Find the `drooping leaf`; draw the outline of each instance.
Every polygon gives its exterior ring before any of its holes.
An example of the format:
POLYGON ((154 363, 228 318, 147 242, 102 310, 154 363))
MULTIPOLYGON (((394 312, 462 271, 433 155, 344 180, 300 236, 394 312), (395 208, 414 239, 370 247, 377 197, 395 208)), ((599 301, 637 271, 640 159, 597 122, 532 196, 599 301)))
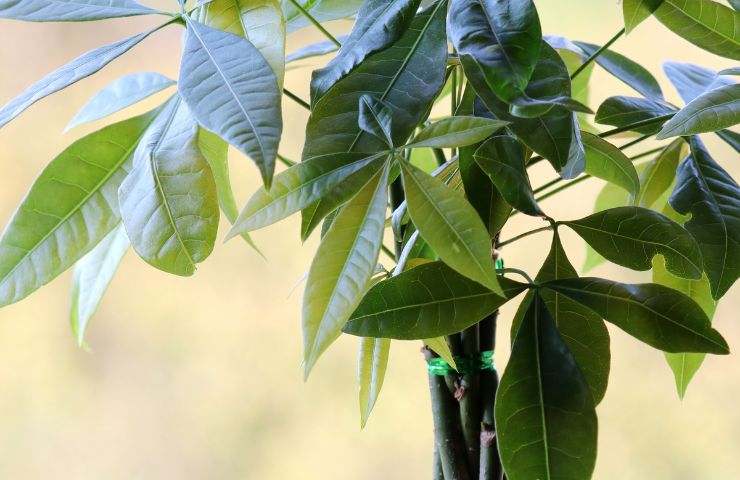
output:
POLYGON ((337 214, 321 243, 310 267, 303 303, 304 370, 306 377, 319 357, 340 334, 343 327, 361 300, 375 269, 381 246, 384 226, 387 196, 386 192, 388 169, 387 164, 337 214))
MULTIPOLYGON (((611 74, 647 98, 658 100, 663 100, 663 93, 657 81, 651 73, 639 64, 624 56, 611 50, 607 49, 600 54, 596 59, 597 63, 611 74)), ((588 57, 592 55, 601 47, 589 43, 576 41, 574 43, 580 47, 588 57)))
POLYGON ((672 62, 670 61, 663 64, 664 72, 678 92, 685 103, 689 103, 705 92, 715 88, 734 84, 735 83, 731 78, 720 76, 716 72, 701 66, 688 63, 672 62))
MULTIPOLYGON (((297 0, 297 2, 314 18, 318 21, 322 22, 340 19, 350 17, 357 13, 364 0, 297 0)), ((282 6, 288 26, 288 31, 293 32, 303 27, 310 26, 311 23, 300 10, 295 7, 290 0, 281 0, 282 6)))
POLYGON ((392 119, 392 108, 385 102, 370 95, 362 95, 359 101, 359 113, 358 122, 360 127, 365 133, 369 133, 385 143, 389 148, 393 148, 392 119))
POLYGON ((624 284, 604 279, 584 277, 558 280, 545 283, 542 287, 556 291, 589 308, 605 319, 641 341, 666 352, 699 352, 719 354, 726 354, 730 351, 726 342, 716 330, 712 329, 708 318, 699 305, 683 294, 662 285, 650 283, 642 284, 624 284))
POLYGON ((491 138, 475 151, 474 156, 476 163, 489 177, 508 204, 525 214, 535 216, 545 216, 537 203, 527 174, 522 146, 513 137, 505 136, 496 136, 491 138))
POLYGON ((418 266, 379 283, 369 290, 342 330, 349 334, 368 337, 410 340, 430 338, 455 333, 475 324, 526 289, 527 285, 501 277, 500 280, 505 296, 500 296, 478 283, 458 273, 442 262, 430 262, 418 266))
POLYGON ((130 244, 123 225, 119 225, 106 236, 100 243, 77 262, 75 266, 71 296, 70 322, 74 336, 79 346, 83 346, 85 334, 90 320, 97 309, 130 244))
POLYGON ((216 239, 219 217, 219 209, 215 182, 208 163, 198 148, 198 127, 187 106, 178 96, 168 103, 136 150, 133 169, 121 184, 118 193, 122 219, 132 246, 139 256, 154 267, 173 274, 187 276, 195 272, 196 264, 202 262, 211 253, 216 239))
POLYGON ((359 400, 361 419, 361 428, 364 428, 381 391, 387 366, 391 341, 389 339, 377 338, 361 338, 358 356, 358 368, 359 400))
POLYGON ((248 156, 256 163, 266 186, 271 184, 282 126, 280 103, 281 96, 276 77, 271 67, 256 47, 244 38, 188 20, 178 86, 181 95, 190 108, 193 115, 201 125, 217 134, 248 156))
POLYGON ((522 0, 515 2, 496 0, 450 0, 449 23, 450 38, 459 55, 466 58, 463 66, 467 74, 471 67, 479 71, 488 89, 504 101, 510 101, 520 96, 529 83, 540 55, 542 33, 539 20, 535 6, 531 0, 522 0))
POLYGON ((306 140, 303 152, 303 158, 330 153, 345 152, 350 150, 374 153, 385 148, 384 143, 370 135, 363 134, 358 125, 358 109, 360 96, 370 94, 393 107, 394 145, 402 145, 426 114, 436 95, 443 86, 447 53, 445 25, 446 2, 441 1, 416 16, 408 29, 391 47, 369 56, 349 74, 336 83, 314 106, 306 128, 306 140))
POLYGON ((449 365, 456 369, 457 367, 455 360, 445 336, 441 336, 422 340, 424 344, 440 357, 446 361, 449 365))
POLYGON ((740 13, 731 9, 727 6, 712 0, 664 0, 654 13, 655 17, 665 26, 676 34, 697 46, 715 54, 736 60, 740 60, 740 27, 740 13))
POLYGON ((618 207, 595 213, 580 220, 560 222, 570 227, 600 254, 612 262, 636 270, 644 271, 650 269, 652 257, 661 253, 666 259, 668 271, 683 278, 699 279, 702 271, 702 255, 696 242, 691 234, 673 221, 658 212, 639 207, 618 207))
POLYGON ((260 52, 271 67, 280 87, 282 87, 285 69, 285 46, 286 26, 279 0, 208 0, 195 14, 198 21, 208 26, 222 30, 248 39, 251 44, 260 52))
POLYGON ((420 4, 420 0, 367 0, 363 4, 358 13, 356 22, 348 38, 343 43, 337 55, 323 68, 313 71, 311 79, 311 103, 315 104, 335 83, 346 75, 372 53, 380 51, 397 41, 406 30, 411 22, 420 4))
POLYGON ((175 84, 174 81, 156 72, 142 72, 121 77, 107 86, 90 99, 67 125, 66 130, 70 130, 82 124, 92 122, 107 117, 175 84))
POLYGON ((655 159, 650 161, 640 176, 641 190, 637 200, 636 204, 642 207, 651 208, 655 203, 670 187, 674 181, 678 164, 682 157, 685 143, 682 139, 676 139, 667 146, 655 159))
POLYGON ((75 83, 95 73, 142 41, 161 27, 160 26, 146 32, 138 34, 88 52, 54 71, 35 83, 18 96, 0 108, 0 128, 11 121, 29 107, 38 101, 75 83))
MULTIPOLYGON (((610 340, 608 331, 602 319, 591 310, 556 292, 544 289, 539 292, 563 339, 574 356, 592 392, 595 404, 599 403, 605 394, 608 382, 610 367, 610 340)), ((557 232, 554 232, 550 251, 535 280, 538 283, 565 278, 577 278, 577 274, 567 257, 557 232)), ((511 338, 513 343, 524 316, 529 309, 535 294, 530 290, 521 303, 511 326, 511 338)))
POLYGON ((403 181, 409 213, 415 225, 424 239, 435 251, 444 262, 462 274, 478 282, 497 293, 502 293, 498 283, 491 255, 491 240, 485 227, 474 209, 465 199, 463 194, 445 185, 442 181, 427 174, 406 162, 401 162, 403 181))
POLYGON ((684 226, 697 239, 703 258, 703 267, 711 284, 713 298, 720 299, 733 284, 740 273, 740 189, 731 176, 714 161, 697 136, 690 138, 691 155, 679 166, 676 186, 670 198, 670 204, 680 214, 691 214, 691 219, 684 226))
POLYGON ((11 19, 34 22, 73 22, 88 21, 162 13, 142 5, 133 0, 7 0, 0 3, 0 18, 11 19))
POLYGON ((582 132, 582 138, 586 153, 586 160, 585 169, 588 174, 618 185, 627 191, 634 198, 640 193, 640 181, 636 170, 631 160, 615 146, 602 138, 587 132, 582 132))
POLYGON ((663 0, 623 0, 623 13, 626 32, 629 33, 652 14, 661 4, 663 0))
MULTIPOLYGON (((599 107, 594 120, 598 123, 618 127, 622 127, 650 119, 655 119, 676 112, 676 108, 660 100, 654 100, 634 97, 620 96, 614 96, 606 99, 599 107)), ((666 120, 662 122, 657 122, 653 124, 635 128, 634 131, 643 134, 653 134, 658 132, 666 120)))
POLYGON ((713 89, 697 97, 689 103, 664 125, 662 130, 657 134, 656 139, 663 139, 678 136, 685 136, 708 132, 712 132, 733 126, 740 123, 740 83, 713 89))
POLYGON ((131 167, 130 158, 140 139, 156 115, 150 113, 114 124, 84 137, 67 148, 44 169, 19 207, 0 240, 0 307, 17 302, 54 278, 79 260, 120 223, 118 207, 117 188, 131 167))
POLYGON ((332 188, 354 173, 373 162, 382 164, 384 155, 369 156, 366 154, 349 152, 318 156, 299 163, 275 176, 272 187, 269 191, 262 187, 252 196, 240 214, 227 238, 231 238, 240 233, 259 229, 283 219, 316 201, 332 188))
POLYGON ((511 480, 550 479, 591 479, 596 459, 597 420, 593 398, 585 379, 573 355, 564 341, 539 294, 535 294, 530 306, 517 332, 510 359, 497 390, 495 405, 495 418, 497 443, 506 477, 511 480))
POLYGON ((424 127, 411 141, 406 147, 413 148, 425 147, 438 148, 458 148, 479 143, 508 124, 508 122, 498 120, 469 116, 451 116, 424 127))

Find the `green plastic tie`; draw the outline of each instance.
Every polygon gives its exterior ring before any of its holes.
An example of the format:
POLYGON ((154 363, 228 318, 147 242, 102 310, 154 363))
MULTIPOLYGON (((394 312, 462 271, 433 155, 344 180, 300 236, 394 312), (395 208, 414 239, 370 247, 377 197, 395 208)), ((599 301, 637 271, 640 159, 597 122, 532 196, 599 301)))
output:
POLYGON ((429 374, 439 376, 451 375, 457 372, 464 375, 482 371, 495 371, 495 367, 493 357, 494 352, 491 350, 481 352, 477 357, 465 356, 454 356, 457 367, 457 371, 441 357, 434 357, 427 360, 427 365, 429 374))

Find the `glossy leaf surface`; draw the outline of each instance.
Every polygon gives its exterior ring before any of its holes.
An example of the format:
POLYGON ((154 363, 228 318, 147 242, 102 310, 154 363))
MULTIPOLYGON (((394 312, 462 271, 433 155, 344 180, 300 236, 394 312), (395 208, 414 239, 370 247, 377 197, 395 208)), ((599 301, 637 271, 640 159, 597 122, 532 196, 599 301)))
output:
POLYGON ((673 183, 676 175, 676 170, 681 159, 682 159, 685 145, 683 139, 676 139, 667 146, 655 159, 650 161, 640 175, 641 190, 637 200, 636 204, 642 207, 651 208, 656 202, 670 187, 673 183))
POLYGON ((423 128, 406 147, 457 148, 475 144, 484 140, 497 131, 506 126, 508 122, 498 120, 469 116, 451 116, 433 123, 423 128))
POLYGON ((602 138, 587 132, 581 132, 586 154, 585 170, 588 174, 618 185, 630 193, 632 197, 636 197, 640 191, 640 181, 636 170, 630 159, 615 146, 602 138))
MULTIPOLYGON (((621 96, 614 96, 606 99, 599 107, 594 120, 598 123, 618 127, 624 127, 628 125, 674 113, 677 109, 663 101, 633 97, 621 96)), ((661 123, 656 123, 635 128, 634 131, 643 134, 653 134, 658 132, 661 128, 665 120, 661 123)))
POLYGON ((389 148, 393 148, 392 119, 392 108, 386 103, 370 95, 362 95, 359 101, 359 113, 358 122, 360 127, 363 131, 372 135, 384 142, 389 148))
POLYGON ((133 0, 7 0, 0 3, 0 18, 37 22, 70 22, 87 21, 143 15, 157 13, 157 11, 142 5, 133 0))
POLYGON ((666 123, 655 138, 662 139, 678 136, 685 136, 708 132, 712 132, 733 126, 740 123, 740 84, 735 84, 710 90, 695 98, 666 123))

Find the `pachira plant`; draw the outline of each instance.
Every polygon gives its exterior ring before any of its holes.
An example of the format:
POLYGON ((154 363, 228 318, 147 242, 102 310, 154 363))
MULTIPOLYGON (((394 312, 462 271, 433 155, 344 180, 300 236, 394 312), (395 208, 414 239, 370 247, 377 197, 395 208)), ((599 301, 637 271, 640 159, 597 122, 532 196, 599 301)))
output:
POLYGON ((651 14, 673 33, 718 56, 740 61, 738 4, 703 0, 623 0, 625 27, 602 46, 543 33, 533 0, 288 0, 213 0, 196 4, 173 3, 174 12, 162 12, 129 0, 0 0, 0 18, 36 22, 83 21, 156 14, 166 19, 155 28, 88 52, 42 79, 0 109, 0 126, 7 124, 35 102, 93 74, 163 27, 180 27, 183 33, 181 68, 177 82, 153 71, 124 76, 101 91, 72 119, 69 128, 100 120, 176 84, 172 97, 153 111, 107 126, 72 143, 43 169, 0 239, 0 306, 18 302, 73 266, 71 321, 77 340, 83 344, 85 329, 129 246, 149 265, 173 275, 192 275, 213 250, 221 212, 233 225, 226 238, 239 237, 254 248, 249 233, 300 212, 300 238, 322 237, 308 273, 303 302, 304 375, 342 333, 358 337, 359 402, 364 426, 382 387, 391 341, 422 341, 430 388, 435 437, 433 478, 451 480, 591 479, 597 455, 597 405, 604 397, 610 370, 610 340, 605 321, 666 354, 681 397, 707 354, 728 355, 730 347, 711 323, 716 304, 732 288, 740 270, 740 188, 700 140, 700 134, 715 133, 739 151, 740 88, 737 67, 719 72, 688 63, 666 62, 663 70, 686 104, 668 103, 649 70, 611 48, 651 14), (605 260, 638 271, 652 270, 653 283, 635 284, 581 275, 569 260, 558 233, 572 229, 589 247, 586 270, 605 260), (592 215, 575 219, 550 217, 545 200, 594 176, 606 182, 592 215), (294 163, 278 153, 282 129, 281 103, 285 97, 310 110, 302 159, 294 163), (239 212, 230 184, 227 151, 229 144, 253 161, 264 185, 239 212), (527 272, 503 263, 507 245, 540 231, 552 235, 551 248, 539 272, 527 272), (512 325, 510 358, 500 377, 492 362, 499 306, 523 295, 512 325), (328 54, 332 59, 311 74, 308 101, 282 87, 287 63, 328 54), (594 68, 603 68, 634 90, 633 96, 612 96, 597 107, 589 105, 589 78, 594 68), (302 27, 318 28, 328 39, 285 55, 285 35, 302 27), (501 234, 514 214, 541 218, 542 227, 508 238, 501 234), (547 161, 556 178, 533 189, 529 168, 547 161), (334 37, 321 22, 355 16, 354 26, 347 35, 334 37), (648 139, 658 147, 635 152, 648 139))

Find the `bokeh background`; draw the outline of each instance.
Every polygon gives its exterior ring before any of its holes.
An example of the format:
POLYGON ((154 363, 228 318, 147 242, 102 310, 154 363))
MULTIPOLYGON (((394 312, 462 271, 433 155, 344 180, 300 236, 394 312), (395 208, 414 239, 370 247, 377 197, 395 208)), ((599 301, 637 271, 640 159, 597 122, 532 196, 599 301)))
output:
MULTIPOLYGON (((238 240, 220 245, 191 279, 168 276, 128 254, 89 330, 89 352, 76 347, 68 325, 70 274, 65 274, 20 303, 0 311, 0 478, 27 479, 420 479, 429 478, 432 438, 426 375, 418 342, 394 342, 384 390, 366 430, 360 431, 355 378, 356 338, 343 338, 322 358, 307 384, 301 380, 300 283, 317 244, 315 237, 301 245, 297 217, 254 234, 267 258, 266 262, 238 240)), ((612 375, 606 398, 600 406, 600 450, 594 478, 601 480, 686 479, 731 480, 740 476, 740 357, 709 357, 682 402, 676 396, 672 375, 660 354, 612 328, 612 375)), ((0 132, 0 221, 6 222, 44 164, 76 138, 100 125, 63 134, 64 126, 91 94, 122 74, 153 69, 177 79, 181 31, 172 26, 150 38, 101 73, 41 102, 0 132)), ((84 51, 139 31, 160 19, 128 19, 82 24, 27 24, 0 19, 0 102, 5 102, 43 75, 84 51)), ((537 0, 544 31, 601 44, 621 27, 621 7, 616 0, 537 0)), ((663 60, 676 59, 720 69, 731 63, 690 45, 651 19, 613 47, 646 65, 659 79, 670 101, 681 103, 660 69, 663 60)), ((543 206, 555 218, 577 218, 590 212, 601 181, 589 181, 543 206)), ((547 251, 549 236, 539 234, 505 249, 506 264, 536 271, 547 251)), ((280 151, 291 159, 299 156, 307 113, 286 98, 284 107, 285 129, 280 151)), ((715 317, 715 324, 735 349, 740 348, 739 299, 736 288, 722 301, 715 317)), ((238 198, 243 202, 258 185, 258 175, 248 160, 232 152, 232 173, 238 198)), ((597 68, 592 81, 594 107, 610 94, 634 94, 629 89, 597 68)), ((738 156, 711 135, 705 138, 720 163, 740 179, 738 156)), ((503 308, 496 362, 504 366, 508 356, 508 327, 517 302, 503 308)), ((287 86, 308 99, 307 81, 313 63, 309 62, 287 73, 287 86)), ((594 273, 628 281, 646 281, 650 275, 604 265, 594 273)), ((566 232, 565 244, 576 266, 584 261, 584 243, 566 232)), ((288 50, 322 38, 309 27, 290 37, 288 50)), ((506 238, 537 225, 519 215, 503 233, 506 238)), ((118 116, 119 120, 163 100, 163 95, 118 116)), ((334 22, 328 27, 337 34, 349 30, 350 22, 334 22)), ((553 177, 548 167, 537 170, 535 184, 553 177)), ((175 9, 175 0, 158 4, 175 9)))

